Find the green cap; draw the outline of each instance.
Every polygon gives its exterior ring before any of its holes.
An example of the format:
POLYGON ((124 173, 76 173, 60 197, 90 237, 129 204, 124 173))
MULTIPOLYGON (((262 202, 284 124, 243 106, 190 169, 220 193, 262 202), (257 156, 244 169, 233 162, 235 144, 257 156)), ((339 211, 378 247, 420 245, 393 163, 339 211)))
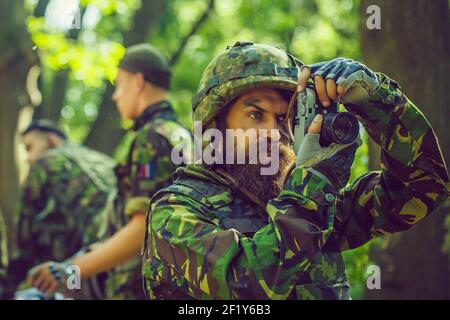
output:
POLYGON ((143 73, 145 80, 165 89, 169 89, 170 85, 171 71, 167 60, 164 56, 158 49, 147 43, 130 46, 126 51, 124 56, 119 63, 119 68, 134 73, 143 73))

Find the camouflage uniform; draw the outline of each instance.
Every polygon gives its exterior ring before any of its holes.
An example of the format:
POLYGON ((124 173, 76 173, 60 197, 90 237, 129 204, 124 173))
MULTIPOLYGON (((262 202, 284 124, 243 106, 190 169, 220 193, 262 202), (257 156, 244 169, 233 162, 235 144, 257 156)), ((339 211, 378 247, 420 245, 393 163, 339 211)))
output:
MULTIPOLYGON (((1 210, 0 211, 0 278, 2 278, 5 274, 8 263, 7 239, 6 226, 4 222, 1 210)), ((0 295, 1 297, 1 292, 0 295)))
POLYGON ((8 263, 7 240, 6 226, 5 225, 2 214, 1 209, 0 210, 0 299, 3 299, 3 295, 5 290, 5 276, 7 271, 8 263))
MULTIPOLYGON (((306 169, 296 168, 291 172, 281 193, 263 208, 243 194, 224 176, 199 165, 192 165, 175 171, 173 185, 160 191, 153 197, 148 215, 147 238, 143 261, 143 275, 146 292, 153 299, 349 299, 349 284, 341 252, 360 246, 376 236, 409 229, 429 215, 448 197, 450 186, 448 176, 437 140, 430 125, 417 107, 405 97, 396 83, 382 74, 376 74, 381 84, 379 89, 360 105, 347 106, 348 110, 356 114, 370 135, 381 147, 382 171, 366 173, 342 190, 336 190, 321 177, 306 169)), ((207 126, 212 127, 220 106, 248 89, 262 85, 295 90, 298 79, 290 73, 296 62, 278 49, 261 45, 232 48, 214 60, 207 68, 200 84, 199 94, 194 100, 194 119, 204 119, 207 126)))
POLYGON ((107 210, 107 202, 109 197, 114 194, 116 183, 113 160, 105 155, 78 145, 65 143, 58 147, 50 149, 37 161, 32 165, 22 191, 18 217, 18 252, 11 263, 15 268, 10 272, 20 278, 15 280, 21 281, 30 267, 50 260, 57 261, 62 261, 70 257, 83 247, 99 240, 106 234, 107 210))
MULTIPOLYGON (((150 199, 157 190, 170 184, 172 172, 178 167, 171 160, 171 154, 173 147, 171 143, 171 133, 176 130, 182 130, 190 137, 190 132, 182 127, 178 121, 175 113, 168 100, 148 107, 135 121, 134 128, 134 136, 126 163, 119 165, 116 169, 119 181, 120 198, 124 200, 124 208, 115 211, 121 213, 111 224, 111 234, 122 228, 134 213, 146 213, 150 199)), ((108 278, 108 285, 107 294, 108 298, 121 299, 144 299, 140 269, 140 257, 136 258, 116 268, 108 278)))

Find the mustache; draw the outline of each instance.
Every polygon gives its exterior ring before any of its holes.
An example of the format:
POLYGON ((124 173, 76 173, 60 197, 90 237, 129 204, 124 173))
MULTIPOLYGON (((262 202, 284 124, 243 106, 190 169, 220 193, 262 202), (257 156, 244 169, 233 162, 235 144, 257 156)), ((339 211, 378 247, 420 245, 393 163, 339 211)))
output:
POLYGON ((291 148, 289 142, 285 139, 277 139, 275 140, 269 137, 259 137, 258 139, 254 140, 249 143, 248 148, 245 155, 245 163, 249 165, 258 164, 268 165, 275 157, 281 158, 286 156, 288 148, 291 148))
POLYGON ((265 165, 259 163, 255 164, 245 164, 223 165, 223 168, 235 179, 238 186, 247 190, 252 193, 265 204, 271 199, 276 198, 281 191, 288 174, 295 163, 295 154, 292 148, 287 144, 280 144, 279 153, 279 168, 274 174, 270 175, 261 174, 261 168, 265 166, 265 165))

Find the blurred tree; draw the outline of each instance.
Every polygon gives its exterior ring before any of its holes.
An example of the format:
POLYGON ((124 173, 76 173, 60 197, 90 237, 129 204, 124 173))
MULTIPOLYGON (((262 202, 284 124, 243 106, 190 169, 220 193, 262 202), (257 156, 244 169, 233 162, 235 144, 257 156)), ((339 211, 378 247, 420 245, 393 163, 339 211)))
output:
POLYGON ((50 0, 39 0, 34 9, 33 14, 36 17, 44 17, 48 6, 50 2, 50 0))
MULTIPOLYGON (((61 122, 66 128, 71 138, 76 142, 80 143, 85 139, 91 128, 92 122, 96 120, 102 93, 107 89, 107 78, 110 82, 114 78, 117 61, 123 53, 123 32, 129 30, 125 38, 133 40, 133 34, 140 34, 145 27, 141 23, 147 23, 144 18, 148 10, 140 15, 139 23, 133 24, 132 20, 134 13, 140 12, 141 0, 122 0, 116 1, 90 0, 72 0, 68 1, 54 0, 49 1, 46 12, 41 4, 43 0, 38 2, 31 0, 26 0, 30 7, 34 9, 34 17, 27 18, 27 26, 34 42, 39 49, 42 62, 42 69, 39 86, 43 96, 41 107, 36 109, 34 117, 45 117, 57 120, 61 116, 61 122), (76 24, 68 26, 67 22, 73 19, 74 14, 76 24), (75 13, 71 9, 78 9, 75 13)), ((121 133, 118 116, 114 114, 117 125, 117 132, 121 133)), ((145 1, 142 8, 147 7, 150 2, 145 1)), ((115 108, 105 110, 115 113, 115 108)))
MULTIPOLYGON (((399 82, 407 96, 419 106, 431 123, 438 137, 448 168, 450 157, 450 136, 447 131, 450 105, 449 77, 450 71, 450 33, 449 4, 448 0, 429 1, 425 0, 402 0, 396 1, 362 0, 360 8, 360 26, 362 54, 369 67, 387 74, 399 82), (370 5, 378 5, 381 9, 381 30, 369 30, 366 26, 366 8, 370 5)), ((372 246, 371 257, 381 268, 382 289, 367 291, 364 297, 374 299, 450 299, 450 268, 448 256, 442 253, 445 215, 450 216, 450 206, 448 202, 425 221, 410 231, 386 237, 381 246, 372 246)))
MULTIPOLYGON (((58 122, 61 114, 61 110, 64 103, 70 70, 66 67, 52 73, 51 88, 45 92, 44 89, 45 89, 42 72, 39 78, 39 86, 44 92, 42 102, 35 110, 33 114, 33 119, 43 118, 52 120, 58 122)), ((36 6, 34 13, 34 17, 44 17, 50 0, 40 0, 36 6)), ((81 28, 72 28, 66 34, 67 38, 72 41, 76 41, 81 31, 81 28)), ((82 24, 83 18, 87 8, 83 6, 80 11, 80 24, 82 24)))
POLYGON ((37 62, 37 58, 32 49, 32 45, 24 23, 26 16, 25 8, 23 1, 5 1, 1 3, 0 18, 0 41, 2 48, 0 52, 0 142, 1 149, 0 156, 0 206, 3 211, 8 229, 12 227, 12 220, 16 202, 18 197, 18 178, 15 157, 15 139, 18 121, 19 112, 23 107, 29 103, 25 86, 28 72, 31 66, 37 62))
POLYGON ((208 4, 206 9, 204 12, 200 17, 194 24, 189 32, 182 40, 176 51, 174 52, 170 58, 169 63, 172 67, 176 63, 179 57, 185 48, 186 45, 190 38, 194 35, 195 35, 198 30, 206 20, 211 11, 214 7, 215 0, 208 0, 208 4))

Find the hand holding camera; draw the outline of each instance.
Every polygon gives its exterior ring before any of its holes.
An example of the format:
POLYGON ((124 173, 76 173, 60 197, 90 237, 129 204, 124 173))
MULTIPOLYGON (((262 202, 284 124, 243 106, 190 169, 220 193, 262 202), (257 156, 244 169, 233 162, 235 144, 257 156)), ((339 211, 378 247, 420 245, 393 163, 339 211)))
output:
POLYGON ((330 61, 322 62, 302 67, 299 79, 297 103, 294 108, 295 99, 291 100, 288 125, 294 144, 294 149, 297 155, 297 166, 314 169, 322 174, 338 189, 343 188, 349 180, 351 167, 356 150, 361 144, 361 140, 359 136, 359 124, 356 117, 351 113, 338 111, 339 102, 346 104, 359 104, 369 97, 378 87, 379 83, 375 74, 364 65, 350 59, 338 58, 330 61), (312 77, 314 81, 307 81, 312 77))
POLYGON ((359 104, 369 97, 380 85, 375 73, 368 68, 363 64, 353 60, 344 58, 337 58, 329 61, 321 62, 302 67, 298 84, 298 92, 304 92, 308 80, 311 76, 314 81, 314 86, 316 90, 319 100, 324 107, 329 107, 332 101, 336 103, 340 97, 343 104, 359 104))

